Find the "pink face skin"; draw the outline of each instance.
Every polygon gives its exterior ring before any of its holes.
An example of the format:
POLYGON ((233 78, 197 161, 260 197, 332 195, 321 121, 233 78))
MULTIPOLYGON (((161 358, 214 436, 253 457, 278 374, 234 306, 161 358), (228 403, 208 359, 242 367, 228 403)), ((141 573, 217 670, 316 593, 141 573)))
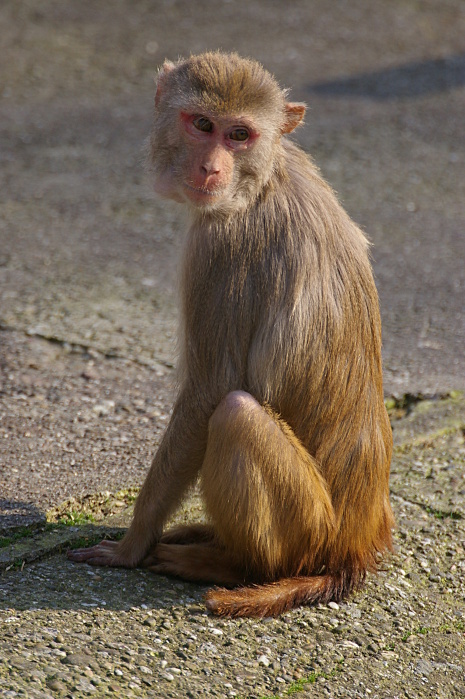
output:
POLYGON ((241 117, 219 117, 201 114, 191 114, 180 112, 181 130, 186 143, 186 148, 189 153, 187 175, 182 185, 183 193, 193 204, 200 207, 215 203, 222 195, 228 187, 232 180, 234 165, 234 158, 240 153, 250 149, 254 146, 259 136, 258 132, 247 118, 241 117))

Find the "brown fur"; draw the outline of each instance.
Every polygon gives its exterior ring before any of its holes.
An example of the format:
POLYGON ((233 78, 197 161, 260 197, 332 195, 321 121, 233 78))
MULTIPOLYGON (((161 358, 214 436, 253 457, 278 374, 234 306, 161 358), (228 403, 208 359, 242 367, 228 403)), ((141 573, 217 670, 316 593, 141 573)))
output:
POLYGON ((366 238, 343 210, 307 155, 284 137, 303 117, 304 105, 289 103, 273 78, 255 62, 217 53, 198 56, 177 64, 166 64, 160 74, 150 155, 159 192, 190 204, 182 183, 203 177, 200 194, 213 201, 192 206, 192 223, 185 250, 182 295, 183 324, 180 390, 169 425, 138 499, 131 527, 120 544, 107 543, 69 554, 75 560, 126 566, 142 565, 158 572, 240 588, 209 591, 206 606, 214 613, 226 616, 270 616, 304 603, 339 601, 363 583, 367 570, 376 570, 380 554, 391 547, 392 515, 387 494, 392 436, 383 400, 381 358, 381 330, 377 295, 369 262, 366 238), (199 476, 211 525, 179 528, 162 534, 164 523, 199 476), (178 115, 180 110, 208 116, 220 141, 191 139, 181 128, 178 115), (221 145, 221 134, 237 123, 252 124, 259 136, 251 148, 235 152, 221 145))

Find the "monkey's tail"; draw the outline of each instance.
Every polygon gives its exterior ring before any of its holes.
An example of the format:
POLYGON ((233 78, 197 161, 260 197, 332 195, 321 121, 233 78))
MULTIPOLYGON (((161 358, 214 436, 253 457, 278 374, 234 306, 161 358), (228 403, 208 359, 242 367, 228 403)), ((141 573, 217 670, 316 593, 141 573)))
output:
POLYGON ((338 602, 345 598, 354 590, 362 585, 365 575, 360 572, 354 576, 344 573, 337 575, 326 574, 308 577, 297 577, 285 578, 272 583, 238 588, 231 590, 223 588, 215 588, 208 591, 206 598, 206 607, 213 614, 224 617, 260 617, 277 616, 289 610, 304 604, 314 604, 319 603, 326 604, 331 601, 338 602))

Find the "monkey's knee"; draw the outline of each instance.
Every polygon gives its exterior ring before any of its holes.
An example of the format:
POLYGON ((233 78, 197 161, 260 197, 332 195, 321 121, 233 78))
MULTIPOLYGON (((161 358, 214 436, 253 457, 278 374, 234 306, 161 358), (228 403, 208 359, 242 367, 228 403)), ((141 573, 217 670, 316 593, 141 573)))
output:
POLYGON ((218 427, 223 427, 225 423, 235 419, 245 411, 250 411, 261 407, 254 397, 245 391, 230 391, 217 406, 213 414, 210 419, 210 429, 214 429, 218 427))
POLYGON ((257 409, 261 410, 262 406, 258 402, 252 395, 242 390, 236 390, 227 394, 218 405, 210 418, 209 425, 210 433, 218 430, 223 431, 227 425, 232 425, 244 417, 249 418, 257 409))

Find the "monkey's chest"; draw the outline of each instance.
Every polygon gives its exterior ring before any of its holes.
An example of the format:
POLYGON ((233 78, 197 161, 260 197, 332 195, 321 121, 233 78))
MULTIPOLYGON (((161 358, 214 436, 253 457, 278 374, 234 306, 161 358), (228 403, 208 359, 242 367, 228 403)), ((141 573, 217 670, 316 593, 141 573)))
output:
POLYGON ((275 390, 281 394, 280 384, 285 385, 286 372, 283 364, 289 365, 294 362, 291 357, 297 349, 298 334, 294 331, 282 273, 278 279, 271 267, 257 261, 248 266, 231 263, 210 265, 200 273, 187 278, 184 300, 184 334, 186 366, 191 376, 202 383, 210 385, 213 381, 221 394, 239 388, 250 391, 259 399, 270 401, 275 390))
POLYGON ((260 314, 260 298, 252 276, 243 275, 233 276, 230 270, 224 270, 224 275, 219 275, 217 269, 201 278, 192 279, 187 289, 184 306, 184 318, 186 338, 189 343, 190 350, 208 356, 214 353, 215 357, 227 353, 237 354, 238 347, 245 349, 249 345, 260 314))

